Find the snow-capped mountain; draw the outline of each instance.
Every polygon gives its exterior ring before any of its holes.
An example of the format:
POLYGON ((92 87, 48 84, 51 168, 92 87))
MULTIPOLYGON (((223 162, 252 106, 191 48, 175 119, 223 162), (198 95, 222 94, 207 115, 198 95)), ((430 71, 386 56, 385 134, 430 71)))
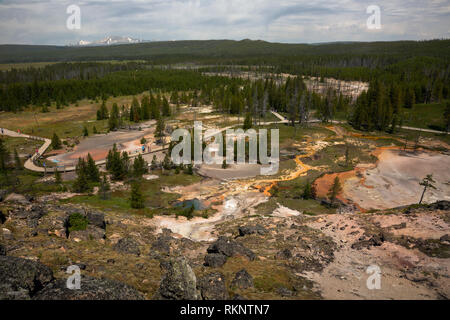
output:
POLYGON ((81 40, 77 42, 76 46, 103 46, 121 44, 131 44, 133 43, 148 42, 137 39, 131 38, 132 37, 113 36, 109 36, 101 40, 95 41, 87 41, 81 40))

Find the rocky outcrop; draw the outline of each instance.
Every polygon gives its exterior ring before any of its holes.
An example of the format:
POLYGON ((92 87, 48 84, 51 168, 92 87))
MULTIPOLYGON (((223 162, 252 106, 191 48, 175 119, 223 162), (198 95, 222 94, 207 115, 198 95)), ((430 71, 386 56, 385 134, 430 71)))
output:
POLYGON ((249 249, 244 246, 238 242, 223 236, 221 236, 217 241, 210 245, 208 249, 207 248, 208 255, 205 256, 205 266, 218 267, 222 266, 226 261, 227 257, 239 256, 243 256, 247 258, 251 261, 255 259, 256 255, 249 249))
POLYGON ((140 251, 139 244, 133 239, 129 237, 125 238, 123 238, 118 241, 114 246, 114 250, 118 251, 117 252, 129 254, 134 254, 138 256, 140 255, 140 251))
POLYGON ((217 272, 215 273, 211 273, 202 278, 198 282, 198 287, 201 293, 202 300, 226 300, 229 298, 225 283, 225 278, 223 274, 217 272))
POLYGON ((256 234, 261 235, 263 235, 267 233, 267 230, 262 226, 258 224, 257 225, 251 226, 252 225, 239 227, 238 232, 239 232, 239 236, 242 237, 246 235, 256 234))
POLYGON ((234 287, 242 289, 246 289, 254 286, 253 279, 253 277, 244 269, 243 269, 236 273, 236 274, 231 284, 232 287, 234 287))
POLYGON ((227 257, 238 256, 242 256, 246 257, 250 260, 254 260, 256 256, 251 250, 245 247, 240 243, 222 236, 215 242, 215 243, 211 244, 207 251, 209 253, 215 253, 222 254, 227 257))
POLYGON ((103 279, 88 277, 82 277, 79 290, 72 290, 67 288, 66 280, 63 279, 54 281, 38 292, 33 298, 35 300, 143 300, 145 297, 134 288, 120 282, 108 279, 103 279))
POLYGON ((36 293, 53 280, 53 273, 48 267, 38 262, 11 256, 0 256, 0 300, 26 300, 32 298, 36 293))
POLYGON ((199 299, 199 294, 197 288, 197 280, 195 274, 185 258, 183 256, 178 258, 173 258, 161 264, 161 267, 165 272, 158 291, 154 298, 161 300, 195 300, 199 299))
POLYGON ((385 240, 385 235, 383 233, 371 235, 367 238, 366 236, 362 236, 358 241, 352 244, 352 249, 360 250, 364 248, 370 249, 370 247, 375 246, 381 246, 385 240))

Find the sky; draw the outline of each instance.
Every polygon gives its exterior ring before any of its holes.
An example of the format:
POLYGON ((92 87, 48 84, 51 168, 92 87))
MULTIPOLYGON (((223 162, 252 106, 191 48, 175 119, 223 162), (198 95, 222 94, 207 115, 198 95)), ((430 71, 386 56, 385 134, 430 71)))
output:
POLYGON ((372 41, 421 40, 441 38, 450 38, 450 0, 319 0, 110 0, 86 0, 82 1, 50 0, 0 0, 0 44, 41 44, 64 45, 73 44, 80 40, 90 41, 103 39, 107 36, 128 36, 139 39, 155 41, 186 40, 227 39, 239 40, 248 39, 290 43, 315 43, 339 41, 372 41), (65 24, 70 15, 66 12, 69 5, 77 5, 80 9, 80 29, 69 30, 65 24), (381 29, 368 29, 367 20, 373 14, 365 12, 370 4, 380 7, 381 29))

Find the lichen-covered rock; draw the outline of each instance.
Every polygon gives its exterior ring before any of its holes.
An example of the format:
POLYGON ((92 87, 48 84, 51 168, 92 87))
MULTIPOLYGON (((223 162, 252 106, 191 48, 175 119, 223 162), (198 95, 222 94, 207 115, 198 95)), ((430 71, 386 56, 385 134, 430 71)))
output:
POLYGON ((128 238, 123 238, 118 241, 114 246, 114 250, 115 250, 121 253, 140 255, 140 252, 139 245, 134 239, 127 237, 128 238))
POLYGON ((35 300, 142 300, 144 299, 143 295, 134 288, 120 282, 108 279, 93 278, 86 276, 81 278, 80 289, 68 289, 67 286, 66 280, 62 279, 54 281, 38 292, 33 298, 35 300))
POLYGON ((232 282, 232 287, 236 287, 242 289, 246 289, 254 286, 253 279, 253 277, 244 269, 243 269, 236 273, 236 274, 232 282))
POLYGON ((0 300, 26 300, 31 298, 42 288, 53 280, 53 273, 48 267, 38 262, 16 257, 8 256, 0 256, 0 300))
POLYGON ((155 296, 155 299, 164 300, 199 300, 199 294, 197 288, 197 280, 194 272, 184 257, 180 257, 178 258, 173 258, 161 264, 162 269, 165 269, 165 274, 160 284, 159 290, 155 296))
POLYGON ((202 278, 198 282, 198 287, 201 293, 202 300, 226 300, 229 298, 225 283, 225 278, 223 274, 217 272, 215 273, 211 273, 202 278))

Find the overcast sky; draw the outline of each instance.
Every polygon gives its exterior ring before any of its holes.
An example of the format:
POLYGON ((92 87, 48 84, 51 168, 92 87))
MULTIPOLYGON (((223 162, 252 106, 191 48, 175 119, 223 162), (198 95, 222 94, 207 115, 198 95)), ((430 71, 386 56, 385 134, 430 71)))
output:
POLYGON ((277 42, 308 43, 339 41, 415 40, 439 38, 450 38, 450 0, 332 0, 138 0, 86 0, 82 1, 48 0, 0 0, 0 44, 51 44, 66 45, 81 40, 99 40, 109 35, 128 36, 140 39, 158 41, 162 40, 221 39, 230 39, 239 40, 247 38, 277 42), (81 30, 68 30, 65 22, 69 16, 66 12, 67 7, 73 3, 81 8, 81 30), (370 14, 365 13, 368 5, 378 5, 381 9, 381 30, 368 30, 366 23, 370 14))

